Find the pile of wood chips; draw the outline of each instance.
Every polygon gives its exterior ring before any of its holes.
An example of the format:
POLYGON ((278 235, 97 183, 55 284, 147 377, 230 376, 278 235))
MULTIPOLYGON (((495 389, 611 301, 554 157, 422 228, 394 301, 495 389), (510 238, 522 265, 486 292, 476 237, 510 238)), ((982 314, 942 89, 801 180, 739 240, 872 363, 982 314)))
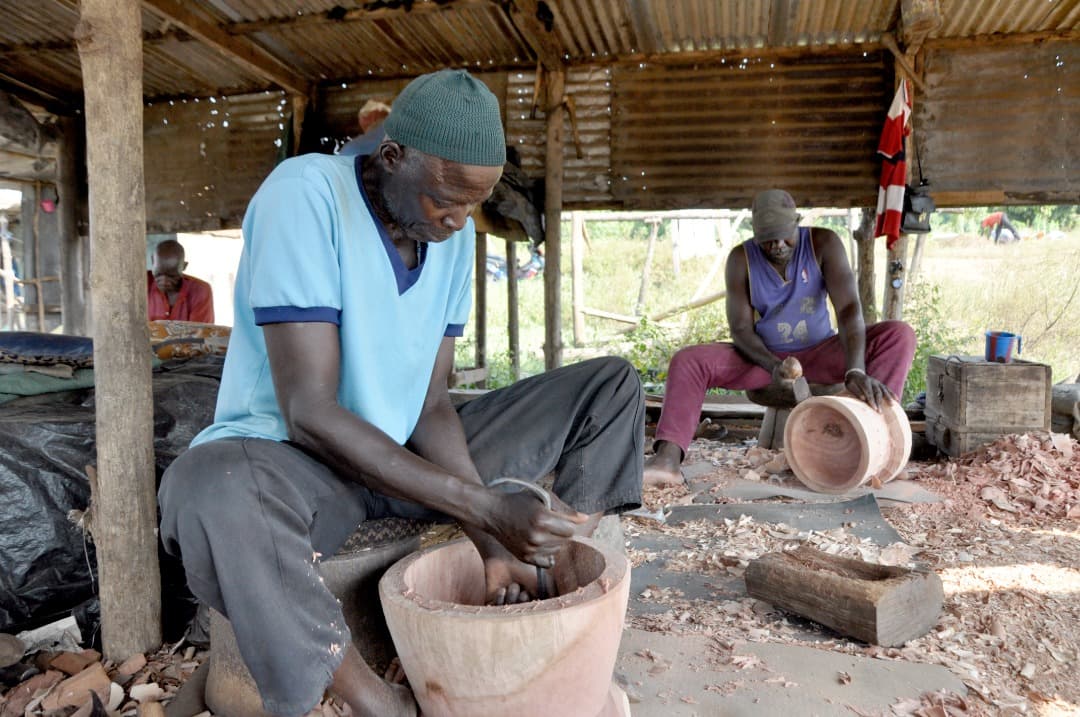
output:
POLYGON ((924 468, 916 476, 935 476, 959 482, 966 482, 979 487, 978 495, 980 499, 1002 511, 1016 514, 1019 519, 1039 520, 1044 517, 1080 519, 1080 450, 1075 450, 1076 441, 1066 434, 1024 434, 1005 436, 956 460, 924 468))
MULTIPOLYGON (((663 553, 668 569, 717 576, 717 583, 741 576, 750 561, 768 552, 793 548, 804 542, 829 553, 885 564, 930 566, 941 576, 946 594, 942 618, 930 633, 899 648, 885 648, 849 640, 822 629, 826 639, 805 640, 806 621, 793 620, 766 603, 747 597, 736 600, 687 600, 679 589, 650 586, 634 599, 665 605, 667 611, 632 617, 633 627, 676 634, 691 632, 713 636, 721 649, 721 662, 738 667, 753 656, 739 653, 739 646, 752 641, 788 643, 887 660, 940 664, 967 684, 969 695, 927 694, 919 700, 900 700, 889 714, 935 717, 954 715, 1041 715, 1045 717, 1080 714, 1080 529, 1076 507, 1080 502, 1080 447, 1074 439, 1062 435, 1030 434, 1006 437, 958 460, 910 464, 906 476, 945 499, 939 504, 903 504, 881 509, 906 542, 883 547, 853 536, 846 528, 822 532, 802 532, 781 524, 760 524, 745 516, 719 524, 699 522, 673 526, 639 518, 623 520, 629 537, 658 533, 681 538, 681 549, 663 553)), ((696 440, 687 461, 710 460, 716 472, 690 481, 694 494, 684 486, 645 491, 647 507, 685 503, 710 491, 706 485, 743 477, 776 457, 760 449, 696 440)), ((659 557, 647 551, 630 550, 634 565, 659 557)), ((782 473, 762 476, 763 480, 786 480, 782 473)))
POLYGON ((181 642, 167 647, 148 657, 140 653, 118 665, 102 659, 101 654, 93 650, 50 652, 40 652, 23 662, 31 663, 39 670, 37 674, 8 690, 0 699, 0 717, 33 717, 39 715, 54 717, 103 717, 117 715, 124 717, 164 717, 164 705, 175 696, 182 683, 191 676, 208 654, 192 646, 181 649, 181 642))
MULTIPOLYGON (((25 660, 37 666, 41 672, 0 695, 0 717, 166 717, 166 711, 182 686, 208 657, 208 652, 180 642, 164 647, 148 657, 140 653, 119 665, 103 660, 98 652, 89 649, 76 652, 39 653, 25 660)), ((352 717, 351 709, 339 700, 328 696, 304 717, 352 717)), ((192 716, 188 711, 176 717, 214 717, 209 710, 192 716)))

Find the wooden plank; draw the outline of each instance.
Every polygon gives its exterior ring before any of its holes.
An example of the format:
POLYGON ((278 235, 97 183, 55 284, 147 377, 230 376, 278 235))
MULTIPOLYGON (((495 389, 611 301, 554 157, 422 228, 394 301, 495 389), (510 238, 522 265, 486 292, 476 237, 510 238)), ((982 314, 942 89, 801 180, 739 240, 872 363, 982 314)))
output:
POLYGON ((749 595, 825 625, 841 633, 872 644, 895 647, 925 634, 936 624, 941 612, 944 595, 940 578, 933 571, 881 565, 830 555, 806 546, 802 546, 794 551, 770 553, 751 561, 745 572, 747 591, 749 595))
MULTIPOLYGON (((709 396, 703 403, 700 414, 701 418, 733 418, 759 420, 765 416, 766 407, 749 402, 744 396, 736 396, 722 397, 731 400, 720 400, 721 397, 709 396)), ((646 409, 658 412, 663 407, 663 395, 649 394, 646 397, 646 409)))
POLYGON ((91 478, 91 530, 97 552, 104 654, 117 663, 133 655, 155 651, 161 644, 160 572, 158 563, 157 510, 153 445, 153 412, 145 269, 145 187, 144 183, 141 6, 140 0, 82 0, 80 19, 75 30, 84 82, 87 161, 90 186, 90 233, 92 245, 91 287, 93 292, 94 360, 96 391, 96 451, 98 471, 91 478))

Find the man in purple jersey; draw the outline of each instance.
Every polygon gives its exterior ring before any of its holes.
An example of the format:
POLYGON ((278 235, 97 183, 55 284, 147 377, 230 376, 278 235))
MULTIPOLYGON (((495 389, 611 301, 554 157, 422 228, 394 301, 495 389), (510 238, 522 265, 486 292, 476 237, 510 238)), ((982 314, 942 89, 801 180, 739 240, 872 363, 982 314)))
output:
POLYGON ((915 336, 911 327, 901 321, 884 321, 865 327, 856 285, 841 239, 833 231, 817 227, 799 227, 795 201, 785 190, 770 189, 755 196, 752 211, 754 237, 731 250, 726 265, 726 311, 733 341, 689 346, 676 353, 670 362, 662 413, 656 431, 653 456, 645 463, 644 481, 647 486, 682 482, 680 465, 696 430, 705 393, 708 388, 745 389, 762 388, 779 379, 780 363, 790 355, 800 360, 806 380, 817 383, 844 383, 849 392, 876 408, 900 395, 914 356, 915 336), (826 298, 833 304, 840 333, 831 325, 826 298))

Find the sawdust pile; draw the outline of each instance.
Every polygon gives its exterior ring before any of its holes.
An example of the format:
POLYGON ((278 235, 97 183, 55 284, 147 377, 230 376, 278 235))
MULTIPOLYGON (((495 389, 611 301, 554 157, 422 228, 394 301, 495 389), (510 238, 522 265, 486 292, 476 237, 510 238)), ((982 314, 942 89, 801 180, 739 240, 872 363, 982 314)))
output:
POLYGON ((1080 451, 1075 440, 1064 434, 1030 434, 1004 436, 956 460, 923 468, 922 476, 934 476, 978 486, 979 499, 1001 510, 1025 517, 1080 518, 1080 451))

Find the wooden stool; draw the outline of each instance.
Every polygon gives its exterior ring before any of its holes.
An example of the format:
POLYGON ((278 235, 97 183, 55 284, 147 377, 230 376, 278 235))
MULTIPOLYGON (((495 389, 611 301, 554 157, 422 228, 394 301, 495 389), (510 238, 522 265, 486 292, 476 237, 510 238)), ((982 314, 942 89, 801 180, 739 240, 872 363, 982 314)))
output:
MULTIPOLYGON (((344 616, 357 649, 368 663, 377 667, 386 667, 394 653, 378 595, 378 580, 393 563, 420 548, 420 534, 430 527, 431 523, 395 518, 386 518, 362 523, 340 550, 332 557, 320 562, 320 571, 326 585, 342 604, 344 616)), ((217 717, 268 717, 255 684, 240 654, 231 624, 223 615, 211 609, 209 669, 205 691, 205 703, 217 717)))
MULTIPOLYGON (((792 384, 773 384, 762 388, 746 390, 746 396, 752 402, 767 408, 758 437, 758 447, 779 451, 783 447, 783 435, 788 416, 797 403, 792 384)), ((809 383, 811 396, 834 395, 844 390, 844 384, 823 384, 809 383)))

